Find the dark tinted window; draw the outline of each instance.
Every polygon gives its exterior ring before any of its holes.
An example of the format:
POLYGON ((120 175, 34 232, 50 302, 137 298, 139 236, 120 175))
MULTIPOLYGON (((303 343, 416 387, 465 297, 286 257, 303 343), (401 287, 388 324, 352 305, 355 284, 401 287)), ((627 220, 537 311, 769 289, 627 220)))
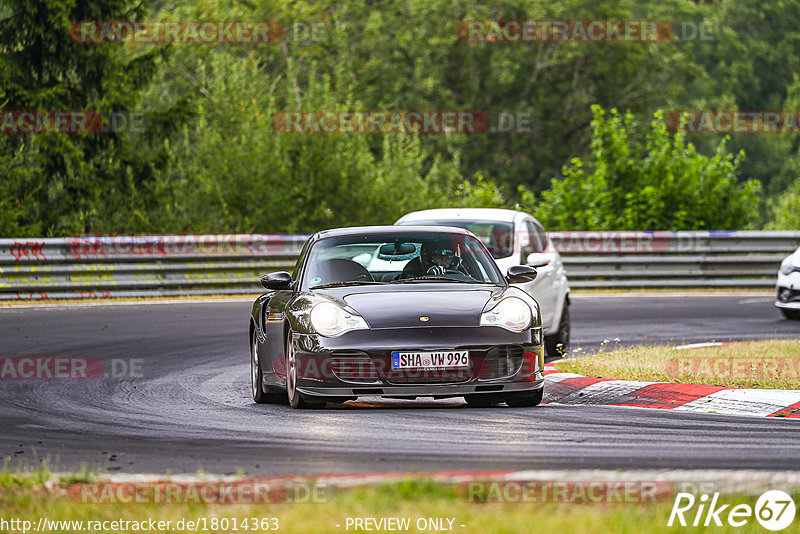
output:
POLYGON ((521 246, 523 257, 531 253, 543 251, 543 245, 540 234, 535 228, 531 220, 527 220, 524 224, 525 230, 520 237, 521 241, 521 246))
POLYGON ((449 226, 463 228, 468 230, 477 236, 486 247, 495 259, 512 256, 514 248, 514 228, 512 223, 505 222, 478 220, 468 220, 464 219, 448 220, 433 220, 411 221, 398 223, 404 225, 435 226, 449 226))
POLYGON ((542 251, 547 248, 547 238, 546 233, 543 227, 534 221, 533 225, 538 236, 540 245, 542 251))

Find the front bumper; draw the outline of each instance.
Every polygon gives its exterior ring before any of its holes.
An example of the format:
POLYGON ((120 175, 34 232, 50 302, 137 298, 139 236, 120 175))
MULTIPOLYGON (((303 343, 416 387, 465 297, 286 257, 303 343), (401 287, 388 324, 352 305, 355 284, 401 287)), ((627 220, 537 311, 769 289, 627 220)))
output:
POLYGON ((544 380, 540 378, 530 382, 506 383, 490 386, 478 384, 419 384, 403 386, 388 385, 355 387, 298 386, 297 390, 303 394, 311 396, 352 397, 367 396, 374 396, 402 398, 406 399, 420 397, 446 398, 453 397, 459 397, 470 394, 498 394, 531 392, 544 387, 544 380))
POLYGON ((795 286, 794 284, 789 284, 785 285, 778 285, 775 306, 779 308, 800 310, 800 285, 795 286))
POLYGON ((314 334, 297 334, 293 336, 298 369, 297 388, 300 393, 313 396, 357 397, 364 396, 445 398, 474 394, 494 394, 533 391, 543 387, 543 354, 541 329, 516 334, 496 327, 452 328, 446 327, 352 331, 336 338, 327 338, 314 334), (391 369, 391 353, 397 351, 428 351, 432 350, 470 350, 470 367, 435 370, 412 369, 408 370, 391 369))

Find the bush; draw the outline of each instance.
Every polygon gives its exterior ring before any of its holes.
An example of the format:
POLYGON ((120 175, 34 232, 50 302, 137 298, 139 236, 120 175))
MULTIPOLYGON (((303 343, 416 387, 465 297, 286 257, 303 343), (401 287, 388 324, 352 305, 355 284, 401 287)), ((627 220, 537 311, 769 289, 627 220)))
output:
POLYGON ((773 230, 800 230, 800 179, 797 179, 788 189, 771 200, 769 206, 772 214, 771 221, 767 224, 766 229, 773 230))
MULTIPOLYGON (((108 228, 123 228, 137 232, 256 232, 305 233, 325 228, 362 224, 389 224, 408 211, 440 205, 453 199, 486 196, 482 180, 474 187, 462 184, 456 160, 444 161, 425 152, 418 135, 384 135, 378 138, 362 134, 290 134, 277 132, 271 123, 276 112, 294 109, 287 104, 295 98, 293 86, 284 79, 271 82, 255 57, 238 57, 218 53, 192 67, 206 98, 199 103, 198 118, 184 128, 182 134, 165 142, 164 153, 169 155, 162 171, 148 188, 128 192, 142 207, 134 211, 120 210, 108 214, 108 228)), ((323 78, 318 85, 301 89, 301 110, 353 110, 362 107, 344 95, 329 89, 333 84, 323 78)))
POLYGON ((661 111, 656 111, 642 142, 634 135, 639 125, 630 113, 622 115, 614 108, 608 115, 598 106, 593 106, 591 153, 586 159, 574 158, 563 170, 563 180, 552 180, 550 189, 544 191, 539 199, 530 191, 520 187, 522 208, 532 212, 548 228, 554 230, 685 230, 743 228, 757 219, 760 184, 753 180, 737 184, 736 172, 744 156, 742 152, 735 156, 725 151, 727 138, 720 141, 712 158, 699 154, 683 134, 673 134, 668 129, 661 111))

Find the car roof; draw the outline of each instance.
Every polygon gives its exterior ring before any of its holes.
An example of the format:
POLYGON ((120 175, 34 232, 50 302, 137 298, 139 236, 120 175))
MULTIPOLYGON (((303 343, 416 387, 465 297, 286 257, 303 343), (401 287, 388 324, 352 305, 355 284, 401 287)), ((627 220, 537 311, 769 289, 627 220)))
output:
POLYGON ((442 209, 431 209, 412 212, 403 216, 398 222, 411 222, 415 220, 431 220, 464 219, 487 220, 506 222, 512 222, 521 215, 531 217, 524 212, 515 210, 494 208, 444 208, 442 209))
MULTIPOLYGON (((394 234, 398 233, 399 227, 394 225, 387 225, 383 226, 373 226, 349 227, 330 229, 315 233, 316 238, 322 238, 357 235, 377 235, 389 233, 394 234)), ((403 226, 401 232, 410 232, 435 235, 437 234, 474 235, 469 231, 461 228, 441 226, 412 226, 403 226)))

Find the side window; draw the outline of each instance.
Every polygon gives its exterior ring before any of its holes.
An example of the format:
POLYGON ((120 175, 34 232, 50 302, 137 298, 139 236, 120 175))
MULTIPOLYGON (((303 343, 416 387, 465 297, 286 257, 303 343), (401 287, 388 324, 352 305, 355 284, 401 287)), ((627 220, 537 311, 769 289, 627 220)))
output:
POLYGON ((526 220, 523 225, 523 229, 521 237, 521 250, 523 261, 527 256, 528 254, 542 251, 542 245, 539 234, 530 220, 526 220))
POLYGON ((539 238, 540 250, 543 251, 547 248, 548 243, 546 233, 544 228, 540 224, 534 223, 535 230, 539 238))

